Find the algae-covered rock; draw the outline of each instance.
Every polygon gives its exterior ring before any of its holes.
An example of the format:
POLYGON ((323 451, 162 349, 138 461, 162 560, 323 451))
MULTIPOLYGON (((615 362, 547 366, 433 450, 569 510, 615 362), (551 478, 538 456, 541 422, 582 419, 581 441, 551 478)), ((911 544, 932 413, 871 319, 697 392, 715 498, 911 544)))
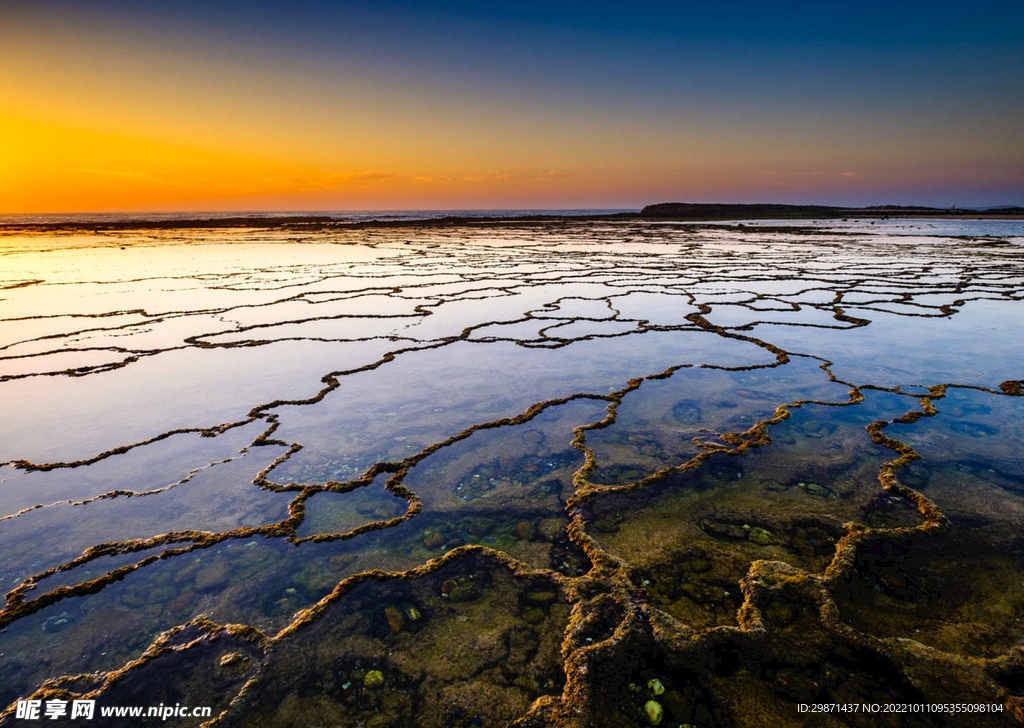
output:
POLYGON ((449 579, 442 583, 442 596, 452 601, 459 602, 473 601, 480 596, 480 588, 472 581, 466 581, 449 579))
POLYGON ((437 532, 428 532, 424 539, 424 545, 429 549, 436 549, 445 545, 446 541, 445 537, 441 534, 437 532))
POLYGON ((709 571, 711 568, 711 563, 707 558, 698 557, 691 560, 686 564, 686 568, 690 571, 698 573, 703 573, 709 571))
POLYGON ((780 602, 773 602, 763 612, 764 616, 770 624, 778 626, 784 626, 789 624, 795 620, 797 616, 796 608, 792 605, 780 602))
POLYGON ((712 520, 705 520, 699 524, 702 529, 710 535, 722 538, 741 540, 748 537, 747 530, 738 525, 712 520))
POLYGON ((219 666, 227 666, 246 658, 239 652, 229 652, 222 655, 219 661, 219 666))
POLYGON ((527 592, 525 596, 526 600, 535 604, 549 604, 555 601, 557 597, 557 593, 550 591, 539 590, 535 591, 527 592))
POLYGON ((225 585, 228 579, 229 572, 229 568, 227 563, 223 561, 216 561, 201 569, 196 575, 194 583, 196 591, 206 591, 215 589, 225 585))
POLYGON ((377 689, 383 686, 385 681, 383 674, 380 670, 369 670, 363 679, 363 686, 369 689, 377 689))
POLYGON ((396 633, 401 632, 405 624, 405 618, 402 612, 394 607, 389 606, 385 608, 384 613, 391 632, 396 633))
POLYGON ((661 704, 653 700, 648 700, 644 706, 644 711, 650 724, 653 725, 659 725, 662 721, 664 713, 661 704))
POLYGON ((775 544, 776 541, 772 533, 762 528, 754 527, 749 530, 747 536, 748 540, 760 546, 766 546, 775 544))
POLYGON ((672 689, 667 691, 660 697, 660 701, 674 720, 681 721, 688 720, 692 714, 692 700, 678 690, 672 689))
POLYGON ((541 609, 536 607, 532 607, 524 611, 522 615, 523 620, 530 624, 537 624, 543 621, 546 616, 545 612, 541 609))
POLYGON ((826 498, 831 495, 831 491, 826 487, 813 483, 800 483, 799 486, 809 495, 822 498, 826 498))
POLYGON ((516 536, 520 539, 526 541, 533 540, 537 534, 537 528, 531 522, 523 521, 516 524, 515 530, 516 536))
POLYGON ((473 518, 469 523, 467 529, 470 534, 474 536, 484 536, 490 533, 496 524, 494 519, 483 517, 473 518))
POLYGON ((222 655, 218 661, 217 672, 220 676, 230 679, 236 678, 242 675, 248 671, 252 665, 252 660, 245 655, 239 652, 229 652, 222 655))
POLYGON ((541 537, 548 541, 554 541, 565 535, 567 522, 564 518, 545 518, 540 521, 538 525, 538 531, 541 537))
POLYGON ((615 533, 619 531, 619 526, 612 519, 604 518, 594 522, 594 528, 603 533, 615 533))
POLYGON ((480 589, 474 583, 463 583, 450 593, 449 597, 452 601, 461 602, 466 602, 476 600, 480 595, 480 589))

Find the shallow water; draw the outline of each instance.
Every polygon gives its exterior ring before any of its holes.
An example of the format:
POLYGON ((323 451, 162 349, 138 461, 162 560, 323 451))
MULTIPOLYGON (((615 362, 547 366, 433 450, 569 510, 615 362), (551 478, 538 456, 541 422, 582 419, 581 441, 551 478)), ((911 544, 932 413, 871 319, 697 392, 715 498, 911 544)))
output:
POLYGON ((167 724, 242 726, 643 726, 653 699, 670 726, 806 725, 800 703, 985 703, 1002 709, 983 713, 832 714, 821 725, 1010 725, 1024 710, 1024 467, 1021 455, 1024 223, 904 220, 869 225, 839 222, 713 224, 565 221, 393 227, 0 234, 0 391, 6 423, 0 445, 0 675, 0 724, 17 725, 16 699, 88 696, 102 705, 211 705, 209 718, 170 720, 167 724))

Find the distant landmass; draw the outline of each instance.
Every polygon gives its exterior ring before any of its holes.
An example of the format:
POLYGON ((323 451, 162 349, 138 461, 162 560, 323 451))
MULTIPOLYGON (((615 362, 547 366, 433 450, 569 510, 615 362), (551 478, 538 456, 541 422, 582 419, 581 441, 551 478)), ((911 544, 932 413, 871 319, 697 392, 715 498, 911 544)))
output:
POLYGON ((919 217, 938 217, 1000 219, 1024 219, 1024 206, 1008 206, 977 208, 940 208, 917 206, 883 205, 864 207, 846 207, 765 203, 692 203, 670 202, 648 205, 640 211, 534 210, 525 211, 497 210, 441 212, 421 211, 371 213, 262 213, 240 214, 209 213, 205 216, 187 217, 187 213, 125 214, 123 218, 111 213, 94 216, 88 214, 60 215, 0 216, 0 231, 15 229, 34 231, 84 230, 93 232, 144 229, 224 228, 292 228, 304 230, 334 228, 481 225, 500 223, 537 224, 571 221, 579 222, 619 220, 669 220, 690 222, 748 220, 792 220, 862 218, 877 219, 919 217))
POLYGON ((782 219, 846 218, 931 217, 1024 216, 1024 207, 1016 206, 978 208, 941 208, 914 206, 888 205, 861 207, 839 207, 814 205, 705 203, 689 203, 672 202, 649 205, 643 208, 638 215, 643 218, 690 220, 782 219))

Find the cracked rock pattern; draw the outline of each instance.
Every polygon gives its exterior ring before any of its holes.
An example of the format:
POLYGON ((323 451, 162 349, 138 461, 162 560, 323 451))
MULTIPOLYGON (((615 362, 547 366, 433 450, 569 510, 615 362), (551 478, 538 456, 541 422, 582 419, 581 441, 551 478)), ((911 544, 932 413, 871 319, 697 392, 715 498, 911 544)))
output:
POLYGON ((738 225, 572 219, 378 225, 288 221, 252 228, 3 229, 0 233, 0 387, 5 423, 0 444, 0 725, 14 725, 17 699, 95 699, 99 705, 207 704, 212 717, 177 721, 188 726, 520 726, 1011 726, 1024 721, 1024 336, 1024 223, 915 221, 738 225), (985 713, 799 713, 798 705, 816 703, 986 703, 999 708, 985 713))

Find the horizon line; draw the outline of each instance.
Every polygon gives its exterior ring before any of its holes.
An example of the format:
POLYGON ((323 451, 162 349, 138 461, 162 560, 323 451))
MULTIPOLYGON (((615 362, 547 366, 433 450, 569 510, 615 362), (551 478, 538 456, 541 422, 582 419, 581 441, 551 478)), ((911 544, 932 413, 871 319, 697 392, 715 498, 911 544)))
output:
POLYGON ((875 203, 870 205, 836 204, 812 202, 791 203, 781 202, 696 202, 667 201, 648 203, 642 206, 526 207, 390 207, 368 208, 294 208, 232 209, 228 208, 208 209, 171 209, 131 210, 69 210, 38 212, 0 212, 0 217, 26 217, 64 215, 122 215, 126 216, 149 215, 215 214, 274 215, 280 214, 305 215, 337 213, 352 214, 433 212, 455 212, 472 213, 495 212, 639 212, 645 207, 668 204, 691 205, 706 205, 802 207, 817 207, 841 209, 869 209, 883 207, 946 210, 956 209, 973 210, 983 210, 1024 207, 1024 204, 1009 203, 977 205, 955 205, 875 203))

